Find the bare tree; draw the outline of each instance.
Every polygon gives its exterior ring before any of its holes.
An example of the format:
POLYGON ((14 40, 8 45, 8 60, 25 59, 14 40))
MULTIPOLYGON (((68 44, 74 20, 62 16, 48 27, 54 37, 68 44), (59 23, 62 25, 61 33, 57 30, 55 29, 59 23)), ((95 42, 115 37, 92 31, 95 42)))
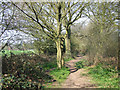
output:
MULTIPOLYGON (((91 48, 94 48, 95 51, 93 51, 95 56, 95 58, 98 58, 100 55, 105 56, 108 52, 106 51, 107 49, 107 48, 112 46, 113 44, 113 48, 111 48, 112 51, 114 49, 116 51, 113 55, 117 52, 118 52, 117 49, 117 44, 115 44, 116 40, 116 37, 118 32, 117 27, 118 29, 118 18, 119 20, 118 13, 118 3, 116 2, 95 2, 97 3, 93 3, 86 9, 89 11, 84 13, 92 22, 89 27, 89 34, 91 34, 86 37, 89 39, 89 40, 91 44, 91 48), (115 42, 111 44, 111 46, 110 45, 110 44, 113 39, 114 41, 115 42), (105 54, 105 50, 106 52, 105 54)), ((95 61, 96 64, 99 61, 95 61)), ((110 50, 110 48, 108 49, 110 50)), ((94 49, 90 49, 92 50, 94 49)), ((97 59, 95 59, 97 60, 99 59, 97 59)))
POLYGON ((72 25, 81 18, 84 17, 82 15, 85 9, 89 4, 89 2, 79 2, 80 1, 78 0, 78 2, 70 2, 65 3, 66 8, 64 8, 64 13, 68 12, 67 13, 67 15, 65 16, 63 24, 66 30, 65 42, 66 56, 67 58, 71 57, 71 39, 70 41, 71 33, 71 25, 72 25))
POLYGON ((14 24, 14 21, 15 11, 11 5, 11 3, 7 2, 1 2, 0 5, 0 12, 1 16, 0 21, 0 27, 1 25, 0 30, 1 28, 0 33, 0 42, 3 42, 5 44, 1 46, 3 47, 0 48, 0 51, 5 48, 5 47, 9 45, 10 41, 13 36, 12 34, 9 38, 9 35, 7 35, 7 32, 9 32, 13 30, 15 28, 13 24, 14 24))
POLYGON ((66 46, 69 46, 65 49, 70 53, 71 52, 70 49, 70 26, 81 17, 82 13, 82 12, 87 4, 83 2, 82 3, 78 2, 74 3, 66 2, 50 2, 44 3, 46 2, 41 3, 35 2, 34 3, 28 2, 30 3, 25 2, 24 4, 23 2, 21 6, 20 3, 13 3, 13 5, 27 16, 27 17, 23 18, 27 21, 28 24, 24 25, 23 26, 27 28, 32 28, 30 29, 25 29, 20 31, 22 31, 29 34, 33 35, 35 37, 39 37, 41 31, 47 35, 49 37, 56 42, 57 52, 57 63, 59 68, 61 68, 63 64, 62 53, 61 47, 62 43, 62 41, 66 35, 66 46), (65 36, 61 34, 62 30, 66 29, 66 34, 65 36), (31 23, 28 23, 29 22, 31 23))

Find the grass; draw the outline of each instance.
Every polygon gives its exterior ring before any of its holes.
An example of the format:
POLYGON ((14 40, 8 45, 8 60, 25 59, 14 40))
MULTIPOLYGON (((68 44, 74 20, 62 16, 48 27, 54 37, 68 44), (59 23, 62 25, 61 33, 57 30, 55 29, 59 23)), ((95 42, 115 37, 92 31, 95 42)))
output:
POLYGON ((60 83, 64 81, 64 79, 65 81, 70 72, 68 68, 64 67, 61 69, 56 69, 50 72, 50 75, 53 76, 54 79, 60 83))
POLYGON ((48 70, 54 68, 58 67, 57 66, 56 60, 51 60, 53 61, 47 62, 44 64, 42 66, 44 70, 48 70))
MULTIPOLYGON (((50 72, 50 74, 54 79, 55 80, 56 80, 59 85, 66 80, 70 72, 68 68, 64 67, 61 69, 55 69, 50 72)), ((61 87, 57 85, 57 86, 52 85, 52 83, 47 83, 49 84, 46 84, 45 88, 59 88, 61 87)))
POLYGON ((1 56, 4 54, 8 54, 6 55, 10 56, 11 52, 16 55, 18 54, 25 53, 32 53, 33 52, 34 54, 34 51, 28 50, 23 51, 21 50, 4 50, 3 52, 3 49, 0 53, 0 57, 1 56))
MULTIPOLYGON (((56 60, 53 60, 49 62, 45 62, 42 66, 43 69, 44 69, 45 72, 47 69, 49 71, 50 69, 53 69, 52 71, 51 70, 49 74, 51 76, 53 77, 53 80, 56 80, 57 83, 59 83, 59 84, 65 81, 69 74, 70 72, 68 68, 64 67, 62 69, 57 69, 57 63, 56 63, 56 60), (54 68, 54 69, 53 68, 54 68)), ((55 86, 52 85, 53 82, 50 82, 45 84, 45 88, 56 88, 55 86)), ((58 85, 57 88, 58 88, 58 85)), ((69 60, 71 60, 69 59, 69 60)), ((68 59, 67 59, 68 60, 68 59)))
POLYGON ((88 67, 87 62, 84 61, 86 60, 81 60, 83 61, 80 61, 76 63, 76 67, 79 69, 83 68, 89 71, 87 72, 89 73, 81 74, 84 76, 91 76, 93 79, 92 78, 93 82, 93 83, 97 84, 99 88, 118 88, 120 78, 118 81, 118 71, 111 67, 107 67, 107 65, 105 64, 99 64, 93 67, 88 67))
MULTIPOLYGON (((52 60, 51 62, 46 62, 43 66, 44 70, 48 70, 54 68, 55 68, 54 70, 50 71, 50 75, 52 76, 55 81, 56 79, 56 82, 60 84, 66 80, 66 79, 70 73, 69 69, 65 67, 64 67, 61 69, 57 69, 57 67, 56 69, 57 65, 56 60, 52 60)), ((60 86, 56 86, 58 87, 52 85, 52 82, 48 83, 45 85, 45 88, 60 88, 60 86)), ((65 62, 72 60, 74 58, 67 58, 69 59, 65 59, 64 58, 65 62)))
POLYGON ((82 61, 78 61, 75 65, 76 68, 79 69, 84 68, 88 66, 88 61, 85 59, 79 59, 82 61))
POLYGON ((92 77, 93 77, 93 82, 96 83, 97 83, 98 87, 101 88, 118 88, 119 83, 118 76, 118 72, 114 70, 106 68, 102 68, 102 66, 100 65, 97 66, 88 68, 89 70, 88 74, 92 77))

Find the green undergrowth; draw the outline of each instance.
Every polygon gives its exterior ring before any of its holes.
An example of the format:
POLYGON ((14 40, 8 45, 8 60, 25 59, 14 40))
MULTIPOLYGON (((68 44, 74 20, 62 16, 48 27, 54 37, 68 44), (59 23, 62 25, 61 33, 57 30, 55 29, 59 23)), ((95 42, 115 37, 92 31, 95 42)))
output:
POLYGON ((73 58, 65 58, 64 61, 67 62, 73 60, 73 58))
POLYGON ((70 72, 68 68, 64 67, 61 69, 55 69, 50 72, 50 75, 53 76, 54 79, 59 83, 63 82, 65 79, 66 81, 66 79, 70 72))
MULTIPOLYGON (((57 83, 60 85, 60 84, 66 80, 70 72, 68 68, 64 67, 61 69, 57 69, 57 68, 51 71, 50 74, 54 79, 56 82, 57 83)), ((52 82, 48 83, 45 85, 45 88, 60 88, 60 86, 56 86, 52 85, 54 83, 52 82)))
POLYGON ((45 83, 52 82, 53 78, 53 77, 45 73, 45 70, 50 69, 54 67, 55 67, 55 62, 54 60, 50 61, 47 60, 35 54, 33 55, 34 54, 29 55, 31 54, 20 54, 18 55, 11 56, 9 57, 3 56, 2 59, 4 62, 2 63, 3 71, 3 76, 2 80, 3 84, 3 90, 9 89, 9 90, 13 89, 17 90, 18 88, 18 90, 23 89, 30 89, 34 90, 44 86, 43 84, 45 83))
POLYGON ((77 62, 75 65, 76 68, 79 69, 83 68, 88 66, 88 61, 84 59, 81 59, 81 61, 77 62))
POLYGON ((100 64, 94 67, 92 67, 86 68, 89 70, 88 75, 91 75, 89 76, 93 77, 93 82, 96 83, 97 83, 98 87, 101 88, 118 88, 120 78, 118 81, 118 74, 117 70, 112 69, 108 68, 104 68, 103 69, 102 64, 100 64))
MULTIPOLYGON (((53 77, 56 82, 60 84, 65 81, 70 73, 69 68, 63 67, 62 69, 58 69, 56 68, 57 66, 55 59, 53 62, 44 64, 43 66, 45 69, 45 70, 54 68, 52 71, 51 70, 49 75, 53 77)), ((57 86, 57 87, 53 85, 52 86, 53 82, 49 82, 51 83, 47 83, 45 86, 45 88, 60 88, 60 86, 57 86)), ((66 62, 74 59, 72 58, 65 58, 64 61, 66 62)))
POLYGON ((20 54, 11 56, 13 54, 10 54, 10 56, 3 55, 2 60, 5 61, 1 64, 3 64, 3 80, 2 78, 3 84, 3 89, 15 89, 17 90, 17 88, 20 89, 31 89, 36 90, 34 89, 39 89, 40 87, 45 88, 45 87, 47 83, 51 83, 52 84, 54 80, 58 82, 59 83, 63 82, 67 77, 69 74, 70 73, 68 68, 63 67, 62 69, 57 69, 57 65, 56 60, 55 58, 50 58, 52 59, 48 60, 45 58, 35 54, 25 54, 24 53, 20 54), (50 73, 45 73, 48 71, 50 73))
POLYGON ((85 66, 84 61, 80 61, 76 63, 75 67, 78 69, 80 69, 84 67, 85 66))
POLYGON ((42 67, 44 70, 48 70, 54 68, 58 67, 57 66, 56 60, 52 60, 52 61, 44 63, 42 66, 42 67))
POLYGON ((118 81, 118 72, 115 68, 115 67, 109 64, 103 63, 101 63, 93 67, 88 66, 88 62, 87 64, 86 60, 81 60, 83 61, 80 61, 76 63, 76 67, 79 69, 83 68, 89 71, 87 72, 89 73, 83 74, 81 75, 86 76, 90 76, 94 79, 92 79, 93 83, 98 84, 96 85, 100 88, 118 88, 119 83, 120 79, 118 81))

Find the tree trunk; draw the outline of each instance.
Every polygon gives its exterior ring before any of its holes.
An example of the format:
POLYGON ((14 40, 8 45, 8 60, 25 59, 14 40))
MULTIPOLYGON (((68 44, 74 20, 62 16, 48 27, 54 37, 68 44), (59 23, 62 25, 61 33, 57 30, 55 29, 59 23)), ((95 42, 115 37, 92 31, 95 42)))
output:
POLYGON ((63 68, 62 67, 62 58, 61 45, 61 40, 59 38, 56 42, 57 48, 57 64, 59 69, 63 68))
POLYGON ((62 67, 62 56, 61 43, 61 37, 60 39, 61 33, 61 3, 58 3, 58 7, 57 11, 58 9, 57 13, 58 11, 57 17, 58 21, 57 19, 57 38, 56 42, 57 50, 57 64, 59 69, 63 68, 62 67))
POLYGON ((71 56, 71 41, 70 36, 71 38, 71 32, 70 28, 66 30, 66 34, 67 34, 65 38, 65 50, 66 48, 65 54, 66 58, 70 58, 71 56))

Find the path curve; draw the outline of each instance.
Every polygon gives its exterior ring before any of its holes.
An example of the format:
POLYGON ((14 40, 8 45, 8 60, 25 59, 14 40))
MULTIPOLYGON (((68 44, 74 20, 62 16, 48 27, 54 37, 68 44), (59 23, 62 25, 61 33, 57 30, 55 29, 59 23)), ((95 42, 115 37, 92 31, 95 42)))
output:
POLYGON ((64 88, 95 88, 95 85, 91 83, 91 78, 87 76, 83 76, 82 74, 84 73, 84 74, 88 72, 84 69, 79 69, 79 70, 75 72, 70 74, 67 79, 62 85, 61 87, 64 88))
POLYGON ((79 57, 77 57, 73 60, 66 62, 65 65, 66 67, 70 68, 70 74, 65 81, 65 83, 64 81, 61 85, 57 85, 61 88, 96 88, 96 87, 91 81, 92 79, 88 76, 85 75, 88 71, 84 69, 79 69, 79 70, 75 67, 75 63, 79 62, 79 60, 80 62, 83 57, 77 56, 79 57))

